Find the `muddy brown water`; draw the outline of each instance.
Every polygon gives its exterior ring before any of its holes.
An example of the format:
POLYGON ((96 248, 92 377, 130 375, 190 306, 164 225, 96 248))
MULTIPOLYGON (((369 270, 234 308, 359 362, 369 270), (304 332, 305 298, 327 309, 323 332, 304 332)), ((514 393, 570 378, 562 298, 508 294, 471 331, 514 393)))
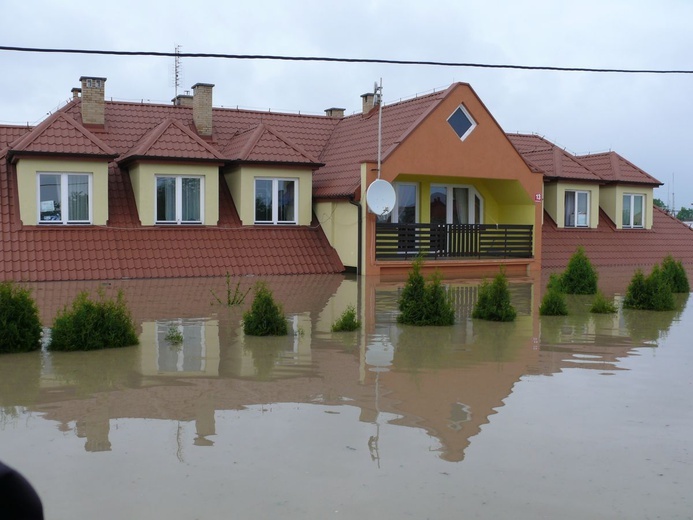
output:
MULTIPOLYGON (((36 353, 0 356, 0 459, 22 471, 40 493, 48 519, 97 518, 101 519, 332 518, 358 519, 547 518, 693 518, 693 455, 690 442, 693 423, 693 309, 686 294, 677 298, 677 311, 661 313, 620 310, 616 315, 589 315, 589 297, 571 297, 569 317, 539 317, 540 280, 513 281, 511 298, 519 313, 515 323, 490 323, 469 318, 477 293, 477 283, 450 282, 458 320, 452 328, 416 328, 397 324, 397 297, 402 284, 336 276, 266 278, 289 320, 292 333, 284 338, 250 338, 242 333, 242 308, 227 309, 215 301, 227 297, 224 279, 126 281, 30 285, 45 324, 50 325, 57 311, 82 290, 125 293, 138 329, 140 346, 89 353, 36 353), (356 306, 364 327, 355 333, 330 333, 331 325, 349 304, 356 306), (182 345, 173 344, 165 338, 172 327, 183 335, 182 345)), ((255 278, 232 280, 242 291, 252 287, 255 278)), ((619 301, 624 288, 615 286, 608 292, 619 301)))

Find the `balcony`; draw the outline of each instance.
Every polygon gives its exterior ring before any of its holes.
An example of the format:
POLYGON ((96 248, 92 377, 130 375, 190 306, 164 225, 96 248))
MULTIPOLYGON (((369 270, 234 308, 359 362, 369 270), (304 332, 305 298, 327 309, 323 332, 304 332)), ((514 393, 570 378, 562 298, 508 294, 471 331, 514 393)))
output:
POLYGON ((375 260, 412 260, 420 256, 429 259, 499 259, 506 258, 525 259, 533 257, 532 248, 533 225, 491 224, 406 224, 376 223, 375 260))

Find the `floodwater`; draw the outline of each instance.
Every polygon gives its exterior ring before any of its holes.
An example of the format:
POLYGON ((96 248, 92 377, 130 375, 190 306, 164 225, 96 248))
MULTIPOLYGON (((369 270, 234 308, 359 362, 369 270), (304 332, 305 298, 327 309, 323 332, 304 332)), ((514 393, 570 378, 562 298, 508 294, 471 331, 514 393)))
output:
MULTIPOLYGON (((397 295, 403 284, 334 276, 266 278, 290 321, 293 333, 285 338, 244 338, 240 310, 217 305, 227 297, 225 279, 166 280, 31 284, 45 325, 81 290, 124 291, 140 333, 140 346, 89 353, 36 353, 0 356, 0 459, 22 471, 41 495, 47 519, 320 519, 587 518, 668 519, 693 518, 693 456, 691 445, 693 425, 693 306, 683 294, 675 312, 622 311, 610 316, 589 315, 586 297, 570 297, 570 317, 538 316, 541 281, 523 280, 510 284, 518 318, 514 323, 493 323, 470 319, 478 285, 464 281, 449 284, 458 310, 455 327, 415 328, 396 324, 397 295), (349 304, 355 305, 365 326, 356 333, 330 333, 330 326, 349 304), (165 337, 172 326, 183 334, 183 345, 171 345, 165 337)), ((250 288, 256 279, 242 278, 240 291, 250 288)), ((626 285, 609 289, 618 300, 626 285)))

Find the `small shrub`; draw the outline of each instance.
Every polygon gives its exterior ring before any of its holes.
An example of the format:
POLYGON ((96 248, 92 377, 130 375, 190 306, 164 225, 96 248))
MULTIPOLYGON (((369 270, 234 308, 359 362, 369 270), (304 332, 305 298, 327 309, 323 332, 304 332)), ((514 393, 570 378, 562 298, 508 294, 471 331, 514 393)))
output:
POLYGON ((454 321, 454 309, 441 282, 441 276, 437 273, 432 276, 430 282, 426 283, 420 272, 422 260, 418 259, 413 262, 407 281, 399 299, 399 306, 400 314, 397 319, 399 323, 420 326, 437 326, 452 325, 454 321))
POLYGON ((552 287, 550 287, 544 297, 539 309, 540 315, 549 316, 563 316, 568 315, 568 309, 564 293, 552 287))
POLYGON ((578 294, 585 295, 596 294, 597 288, 598 275, 595 269, 586 255, 583 247, 578 247, 576 253, 574 253, 560 279, 560 284, 563 291, 568 294, 578 294))
POLYGON ((243 325, 245 334, 253 336, 280 336, 288 334, 288 326, 281 306, 275 302, 272 293, 264 282, 258 282, 255 287, 255 296, 250 310, 243 314, 243 325))
POLYGON ((453 306, 441 282, 441 276, 438 272, 432 275, 430 282, 425 287, 423 306, 425 311, 424 321, 426 325, 441 326, 448 326, 454 324, 455 315, 453 306))
POLYGON ((686 293, 690 292, 690 286, 686 271, 681 262, 674 259, 672 255, 668 255, 662 262, 662 271, 664 276, 670 283, 673 293, 686 293))
POLYGON ((557 273, 551 273, 547 285, 547 290, 554 290, 562 293, 566 293, 565 292, 562 287, 562 280, 561 282, 562 276, 557 273))
POLYGON ((485 279, 479 288, 478 294, 478 298, 473 310, 472 317, 492 321, 499 321, 504 322, 513 321, 516 317, 516 311, 510 302, 510 293, 508 287, 507 279, 503 271, 497 275, 491 284, 485 279))
POLYGON ((611 314, 617 312, 616 306, 613 301, 606 298, 601 291, 598 291, 592 304, 590 308, 590 313, 605 314, 611 314))
POLYGON ((231 277, 230 273, 227 272, 225 276, 226 280, 226 301, 224 301, 215 294, 214 291, 210 291, 213 296, 219 305, 223 305, 229 307, 237 306, 243 304, 247 295, 251 289, 249 288, 244 292, 240 290, 241 281, 237 282, 236 286, 232 289, 231 277))
POLYGON ((663 273, 659 266, 655 264, 649 276, 645 277, 641 270, 638 269, 629 284, 623 304, 623 308, 661 311, 672 310, 676 307, 671 286, 668 279, 663 273))
POLYGON ((91 350, 122 347, 139 344, 134 324, 124 298, 122 291, 118 291, 116 299, 107 299, 102 291, 99 291, 99 301, 91 300, 86 292, 80 293, 73 302, 71 308, 65 307, 55 318, 51 335, 51 340, 48 346, 50 350, 64 351, 91 350))
POLYGON ((12 282, 2 282, 0 286, 0 353, 25 352, 37 350, 41 347, 40 339, 42 330, 37 308, 29 290, 15 286, 12 282))
POLYGON ((361 327, 361 323, 356 317, 356 311, 353 305, 349 305, 346 310, 342 313, 336 322, 332 325, 331 330, 334 332, 348 331, 352 331, 356 330, 361 327))

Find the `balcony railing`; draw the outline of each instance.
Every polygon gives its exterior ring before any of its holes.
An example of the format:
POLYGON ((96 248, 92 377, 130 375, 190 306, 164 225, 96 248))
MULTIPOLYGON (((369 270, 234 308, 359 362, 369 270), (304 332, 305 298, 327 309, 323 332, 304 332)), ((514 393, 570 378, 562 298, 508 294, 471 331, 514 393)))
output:
POLYGON ((533 225, 475 224, 403 224, 377 223, 375 248, 377 260, 412 259, 420 256, 436 259, 465 258, 532 258, 532 245, 533 225))

